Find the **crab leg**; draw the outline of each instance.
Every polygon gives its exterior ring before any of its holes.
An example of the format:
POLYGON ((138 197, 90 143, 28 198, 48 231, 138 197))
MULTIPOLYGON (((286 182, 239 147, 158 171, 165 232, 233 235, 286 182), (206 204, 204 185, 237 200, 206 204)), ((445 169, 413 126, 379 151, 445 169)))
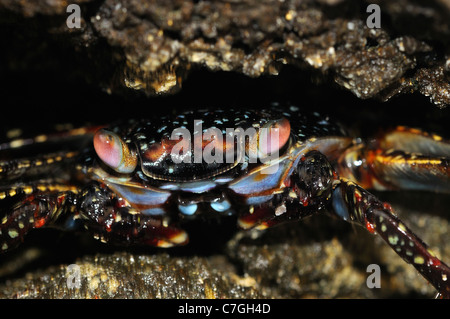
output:
POLYGON ((438 135, 422 131, 417 129, 404 127, 405 126, 399 126, 393 130, 387 132, 379 138, 377 143, 379 148, 387 149, 394 149, 403 150, 412 153, 420 153, 426 155, 433 155, 435 156, 450 155, 450 141, 446 140, 442 137, 438 135))
POLYGON ((74 195, 73 191, 77 191, 75 187, 65 185, 47 184, 39 184, 35 185, 19 186, 0 192, 0 197, 1 201, 15 200, 16 203, 9 206, 9 210, 1 217, 0 226, 0 253, 10 250, 16 247, 21 243, 28 232, 33 229, 51 225, 64 212, 73 209, 74 205, 74 195))
POLYGON ((437 135, 403 127, 399 127, 380 137, 377 142, 367 146, 363 144, 357 144, 345 151, 339 159, 336 168, 340 176, 348 178, 356 182, 359 186, 342 177, 334 189, 332 199, 332 204, 335 213, 344 219, 358 223, 370 231, 378 234, 407 262, 413 265, 440 293, 443 297, 450 298, 450 270, 448 266, 438 259, 425 243, 410 230, 394 215, 390 206, 381 202, 364 188, 383 190, 390 189, 406 189, 432 191, 442 193, 450 193, 450 142, 437 135))
POLYGON ((287 186, 284 190, 284 194, 280 194, 263 203, 251 207, 251 211, 241 213, 238 221, 241 228, 266 228, 285 221, 298 220, 327 209, 346 221, 356 223, 364 227, 370 232, 379 234, 391 247, 395 252, 407 262, 412 264, 439 292, 443 297, 450 298, 450 270, 448 266, 439 260, 423 241, 410 230, 399 218, 395 216, 390 205, 382 202, 363 188, 344 178, 339 177, 328 162, 327 157, 316 151, 312 151, 302 156, 293 174, 284 182, 287 186))
POLYGON ((422 275, 426 279, 437 289, 442 297, 446 298, 450 298, 450 269, 446 264, 439 260, 436 256, 421 239, 414 234, 399 218, 394 215, 392 209, 389 204, 383 203, 370 193, 364 189, 350 181, 342 179, 336 180, 332 196, 332 205, 334 213, 345 220, 359 224, 372 233, 376 233, 382 237, 391 247, 394 251, 408 263, 412 264, 422 275))
POLYGON ((393 189, 407 189, 431 191, 442 193, 450 193, 450 142, 437 135, 427 133, 414 129, 410 129, 403 127, 398 127, 397 129, 387 133, 374 145, 367 147, 363 144, 358 144, 346 150, 339 159, 336 168, 340 176, 353 180, 366 189, 376 189, 380 190, 393 189))
POLYGON ((82 138, 87 135, 95 133, 96 131, 105 126, 86 126, 88 127, 75 128, 59 131, 56 127, 54 132, 49 134, 45 134, 32 137, 20 137, 20 133, 17 138, 11 139, 7 141, 0 142, 0 151, 17 149, 37 144, 54 143, 59 143, 62 141, 68 141, 76 139, 81 137, 82 138))
POLYGON ((12 180, 22 176, 30 172, 33 174, 42 174, 49 171, 54 170, 54 167, 62 162, 71 160, 77 156, 80 152, 57 152, 59 153, 50 154, 32 158, 15 159, 7 160, 0 161, 0 178, 3 180, 12 180))
POLYGON ((26 175, 30 175, 45 174, 53 171, 56 165, 73 160, 79 154, 79 150, 91 143, 93 133, 97 131, 102 126, 90 126, 88 127, 78 128, 30 137, 18 138, 3 142, 0 142, 0 180, 11 180, 26 175), (47 154, 42 156, 42 149, 46 150, 47 154), (35 153, 39 150, 39 154, 35 153))

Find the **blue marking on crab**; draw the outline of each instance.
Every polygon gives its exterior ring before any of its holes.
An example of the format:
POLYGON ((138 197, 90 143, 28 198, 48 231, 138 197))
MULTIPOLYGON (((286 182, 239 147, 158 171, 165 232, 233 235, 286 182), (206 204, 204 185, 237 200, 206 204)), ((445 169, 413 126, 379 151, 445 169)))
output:
POLYGON ((189 216, 190 216, 194 215, 197 210, 198 206, 197 204, 181 205, 182 204, 178 205, 178 208, 182 214, 189 216))
POLYGON ((231 207, 231 203, 227 200, 223 200, 221 201, 211 202, 210 204, 211 208, 212 208, 216 211, 220 212, 224 212, 228 211, 231 207))

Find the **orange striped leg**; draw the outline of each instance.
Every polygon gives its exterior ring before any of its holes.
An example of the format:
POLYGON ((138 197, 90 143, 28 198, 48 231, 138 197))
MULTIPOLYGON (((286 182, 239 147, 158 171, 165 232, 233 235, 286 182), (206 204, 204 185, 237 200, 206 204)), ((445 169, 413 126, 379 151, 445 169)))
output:
POLYGON ((380 190, 391 189, 407 189, 431 191, 442 193, 450 193, 450 142, 436 135, 423 132, 418 130, 400 127, 379 138, 376 144, 368 147, 363 144, 354 145, 348 149, 340 156, 336 169, 340 176, 354 181, 366 189, 376 189, 380 190))

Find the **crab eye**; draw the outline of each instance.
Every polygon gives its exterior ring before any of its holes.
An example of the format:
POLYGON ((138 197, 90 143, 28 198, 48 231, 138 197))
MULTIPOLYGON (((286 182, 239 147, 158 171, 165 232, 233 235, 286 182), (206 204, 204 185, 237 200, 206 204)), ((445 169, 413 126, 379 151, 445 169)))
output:
POLYGON ((100 159, 107 165, 119 173, 131 173, 136 168, 137 162, 137 157, 135 153, 130 151, 127 144, 116 134, 107 130, 101 129, 95 133, 93 141, 95 150, 100 159))
POLYGON ((263 156, 279 151, 289 140, 291 127, 289 122, 285 117, 280 119, 269 123, 263 128, 265 128, 260 135, 259 146, 259 150, 263 156))

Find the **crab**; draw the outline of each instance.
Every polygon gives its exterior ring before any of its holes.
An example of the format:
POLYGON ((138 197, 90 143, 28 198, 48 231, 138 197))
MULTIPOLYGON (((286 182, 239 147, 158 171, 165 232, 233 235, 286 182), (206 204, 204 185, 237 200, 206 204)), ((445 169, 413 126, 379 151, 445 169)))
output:
POLYGON ((183 245, 188 242, 188 234, 183 228, 184 223, 209 216, 226 216, 236 218, 237 226, 243 229, 265 229, 281 223, 300 220, 314 214, 327 213, 349 222, 357 224, 378 235, 402 258, 417 269, 423 277, 435 287, 441 297, 450 298, 450 269, 395 214, 389 204, 380 200, 366 189, 412 189, 448 193, 450 189, 450 143, 437 135, 406 127, 397 127, 368 142, 349 136, 342 126, 320 114, 303 112, 295 106, 253 110, 195 110, 159 117, 119 121, 109 126, 92 126, 24 139, 16 138, 0 144, 0 252, 4 253, 18 247, 32 228, 55 227, 66 230, 86 230, 102 242, 120 245, 145 245, 167 247, 183 245), (32 157, 27 156, 31 151, 38 154, 32 157))

